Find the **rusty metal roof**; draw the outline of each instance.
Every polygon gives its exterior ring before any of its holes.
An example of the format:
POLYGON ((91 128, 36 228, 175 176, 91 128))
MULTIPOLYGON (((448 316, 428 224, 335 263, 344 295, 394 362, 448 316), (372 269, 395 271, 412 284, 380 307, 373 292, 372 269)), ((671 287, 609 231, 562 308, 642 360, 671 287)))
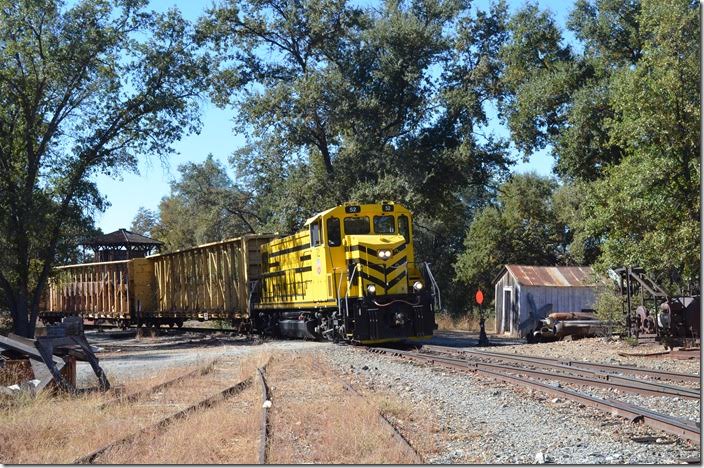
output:
POLYGON ((568 287, 582 287, 595 286, 598 280, 592 267, 586 266, 571 267, 563 266, 536 266, 514 265, 505 265, 505 267, 519 284, 531 286, 568 287))

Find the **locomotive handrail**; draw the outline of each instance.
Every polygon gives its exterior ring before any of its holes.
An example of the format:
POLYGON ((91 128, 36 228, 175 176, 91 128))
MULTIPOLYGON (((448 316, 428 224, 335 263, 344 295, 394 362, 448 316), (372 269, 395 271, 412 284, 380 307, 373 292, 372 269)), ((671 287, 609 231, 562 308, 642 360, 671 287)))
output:
POLYGON ((423 262, 424 265, 428 274, 429 279, 430 279, 433 290, 433 296, 437 303, 437 309, 438 313, 442 308, 440 290, 434 277, 430 269, 430 264, 427 262, 423 262))
POLYGON ((348 280, 347 289, 345 294, 345 298, 346 312, 349 313, 348 297, 351 286, 351 284, 353 280, 358 267, 360 266, 360 263, 356 263, 348 280))
MULTIPOLYGON (((336 297, 338 305, 338 312, 342 317, 341 306, 341 297, 340 299, 342 280, 343 280, 343 276, 341 273, 340 278, 338 282, 337 295, 336 297)), ((333 271, 343 271, 347 269, 343 267, 336 267, 338 268, 333 268, 333 271)))

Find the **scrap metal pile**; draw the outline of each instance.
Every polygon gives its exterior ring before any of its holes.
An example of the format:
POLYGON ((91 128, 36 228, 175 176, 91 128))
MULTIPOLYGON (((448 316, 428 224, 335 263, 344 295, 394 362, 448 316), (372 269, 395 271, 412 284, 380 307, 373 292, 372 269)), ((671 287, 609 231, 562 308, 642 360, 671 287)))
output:
POLYGON ((14 374, 18 382, 8 386, 0 386, 0 392, 9 395, 24 391, 35 394, 47 388, 59 389, 71 393, 79 392, 76 385, 76 361, 84 361, 90 364, 98 380, 98 388, 102 391, 108 390, 110 385, 106 376, 99 364, 98 360, 84 336, 82 319, 78 317, 66 317, 60 324, 47 326, 45 336, 39 336, 34 339, 25 338, 11 333, 6 337, 0 335, 0 363, 8 374, 14 374))
POLYGON ((541 326, 534 333, 534 339, 542 341, 548 341, 562 339, 567 337, 578 338, 603 335, 609 332, 612 325, 608 322, 600 320, 597 318, 593 311, 582 311, 578 312, 555 312, 540 320, 541 326))

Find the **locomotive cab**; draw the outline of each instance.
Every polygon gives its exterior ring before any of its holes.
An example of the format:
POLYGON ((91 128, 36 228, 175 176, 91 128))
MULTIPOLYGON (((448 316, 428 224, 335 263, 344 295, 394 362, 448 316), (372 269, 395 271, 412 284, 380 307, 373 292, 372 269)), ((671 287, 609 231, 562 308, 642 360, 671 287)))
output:
POLYGON ((318 214, 306 221, 304 230, 292 236, 274 241, 263 249, 263 257, 269 263, 263 266, 262 302, 256 307, 278 321, 277 331, 285 335, 341 339, 365 344, 431 336, 434 328, 434 295, 437 291, 427 266, 415 264, 412 237, 412 220, 410 212, 399 204, 389 203, 363 205, 348 203, 318 214))

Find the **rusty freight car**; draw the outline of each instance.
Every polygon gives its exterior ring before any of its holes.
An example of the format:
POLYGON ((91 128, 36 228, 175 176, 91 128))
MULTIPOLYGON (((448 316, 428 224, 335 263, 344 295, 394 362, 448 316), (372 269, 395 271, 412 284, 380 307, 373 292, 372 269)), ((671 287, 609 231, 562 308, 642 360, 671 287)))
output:
POLYGON ((231 319, 235 321, 249 317, 248 283, 261 275, 261 245, 271 240, 273 235, 247 235, 242 237, 204 245, 175 252, 130 260, 73 265, 57 268, 47 287, 46 309, 39 314, 44 323, 59 321, 63 316, 80 315, 85 318, 126 325, 182 325, 185 319, 231 319))

